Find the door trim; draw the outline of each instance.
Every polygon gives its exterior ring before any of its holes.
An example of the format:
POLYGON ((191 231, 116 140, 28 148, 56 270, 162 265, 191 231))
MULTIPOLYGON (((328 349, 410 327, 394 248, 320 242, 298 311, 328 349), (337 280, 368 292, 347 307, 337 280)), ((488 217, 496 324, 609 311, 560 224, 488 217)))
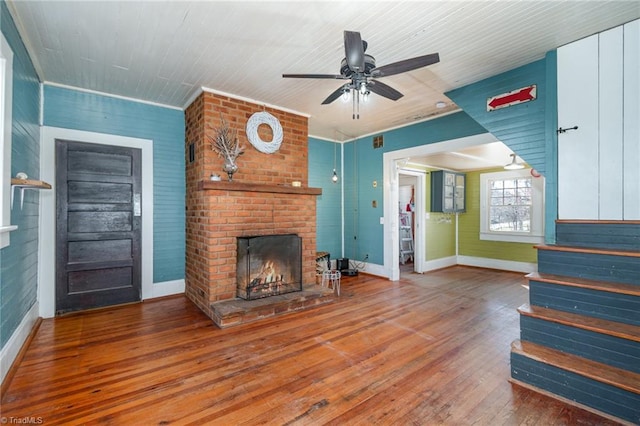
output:
POLYGON ((143 139, 67 129, 43 126, 41 130, 40 158, 41 162, 40 173, 40 179, 52 183, 52 191, 40 191, 40 208, 38 280, 38 297, 41 317, 46 318, 54 317, 56 300, 55 289, 55 218, 56 211, 55 204, 55 140, 58 139, 141 149, 142 155, 142 191, 141 278, 142 300, 153 297, 153 152, 153 140, 143 139))
MULTIPOLYGON (((400 175, 411 176, 415 178, 414 193, 415 214, 414 217, 414 239, 413 243, 414 247, 413 260, 414 267, 413 271, 417 273, 424 273, 424 267, 426 248, 426 239, 425 235, 426 229, 424 225, 426 205, 425 201, 426 193, 426 172, 400 168, 397 173, 400 175)), ((400 256, 396 257, 397 267, 399 271, 400 256)), ((399 179, 396 182, 399 188, 399 179)))
POLYGON ((399 263, 397 260, 399 256, 399 237, 397 208, 399 200, 398 189, 398 181, 399 165, 409 157, 414 157, 483 144, 498 141, 491 133, 483 133, 466 137, 419 146, 383 153, 383 175, 384 189, 383 193, 384 213, 383 247, 384 257, 384 275, 392 281, 398 281, 400 277, 399 263))

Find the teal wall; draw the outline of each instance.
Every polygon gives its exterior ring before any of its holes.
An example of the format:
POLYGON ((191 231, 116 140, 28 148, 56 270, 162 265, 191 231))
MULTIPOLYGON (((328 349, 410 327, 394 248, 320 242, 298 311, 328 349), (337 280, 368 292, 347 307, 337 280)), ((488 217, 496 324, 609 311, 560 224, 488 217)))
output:
POLYGON ((556 51, 547 54, 545 58, 518 68, 452 91, 445 94, 475 120, 509 147, 533 168, 545 176, 545 223, 551 226, 546 226, 546 242, 555 242, 555 230, 554 221, 557 217, 557 135, 555 131, 557 127, 557 70, 556 51), (537 98, 532 101, 492 111, 487 111, 486 103, 488 98, 522 88, 533 84, 537 85, 537 98))
MULTIPOLYGON (((19 203, 12 209, 11 223, 18 226, 18 230, 10 233, 11 244, 0 251, 0 348, 4 346, 26 314, 36 301, 37 289, 39 198, 37 191, 25 191, 24 205, 21 211, 19 203)), ((3 0, 0 4, 0 29, 13 50, 13 66, 12 153, 11 176, 21 171, 26 173, 30 177, 37 179, 39 175, 39 161, 40 139, 39 116, 40 94, 38 76, 3 0)))
POLYGON ((341 198, 342 172, 340 167, 341 161, 341 144, 313 138, 309 138, 308 153, 308 178, 310 187, 322 188, 322 195, 317 197, 316 205, 317 217, 316 222, 317 232, 316 247, 317 251, 329 252, 332 258, 342 258, 342 203, 341 198), (334 184, 331 179, 334 166, 334 156, 336 170, 340 180, 334 184))
POLYGON ((361 260, 368 253, 370 263, 383 264, 383 228, 378 219, 383 216, 382 185, 373 188, 373 180, 382 183, 382 154, 386 152, 464 137, 489 131, 546 177, 545 221, 552 226, 546 226, 546 242, 555 241, 554 221, 557 216, 557 167, 556 163, 557 141, 555 130, 557 113, 556 98, 556 65, 555 52, 551 52, 543 59, 501 74, 446 93, 464 112, 454 114, 383 133, 385 147, 374 150, 372 146, 373 136, 357 139, 345 145, 345 257, 361 260), (487 98, 527 86, 537 84, 537 99, 530 102, 489 112, 486 109, 487 98), (377 208, 372 207, 373 200, 377 200, 377 208))
POLYGON ((507 72, 446 93, 446 95, 475 120, 481 124, 497 138, 502 141, 534 168, 544 174, 546 169, 544 148, 545 150, 546 72, 545 60, 540 60, 507 72), (537 85, 537 99, 516 105, 487 112, 487 98, 528 86, 533 84, 537 85))
POLYGON ((485 133, 484 128, 463 111, 440 118, 423 122, 382 133, 384 137, 384 147, 373 150, 373 136, 360 138, 345 144, 344 148, 345 188, 344 193, 345 225, 345 257, 357 260, 363 260, 365 255, 369 255, 368 262, 383 265, 383 227, 380 223, 380 217, 384 217, 383 194, 383 154, 387 152, 485 133), (377 187, 373 187, 373 181, 377 181, 377 187), (377 207, 371 205, 375 199, 377 207))
POLYGON ((154 182, 154 242, 153 283, 182 279, 185 275, 185 192, 184 113, 178 110, 101 95, 44 85, 44 126, 50 126, 153 140, 154 182))

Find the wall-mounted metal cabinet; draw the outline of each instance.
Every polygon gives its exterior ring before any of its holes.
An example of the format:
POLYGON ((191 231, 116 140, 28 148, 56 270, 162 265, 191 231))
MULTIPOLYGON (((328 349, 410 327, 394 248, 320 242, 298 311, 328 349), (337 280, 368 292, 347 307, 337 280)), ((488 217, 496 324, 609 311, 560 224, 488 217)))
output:
POLYGON ((458 213, 465 211, 465 190, 466 176, 464 173, 460 173, 445 171, 433 171, 431 174, 431 212, 458 213))

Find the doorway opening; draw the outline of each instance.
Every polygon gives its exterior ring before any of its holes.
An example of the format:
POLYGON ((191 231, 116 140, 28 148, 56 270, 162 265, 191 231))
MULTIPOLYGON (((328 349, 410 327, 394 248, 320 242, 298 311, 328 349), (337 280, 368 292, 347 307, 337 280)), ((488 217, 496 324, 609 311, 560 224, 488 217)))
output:
MULTIPOLYGON (((423 252, 423 250, 417 249, 416 245, 417 229, 422 229, 422 223, 418 224, 418 219, 417 214, 418 210, 417 205, 423 205, 424 191, 418 191, 417 187, 423 187, 418 180, 425 174, 400 168, 398 182, 398 198, 399 252, 398 262, 399 262, 400 275, 417 272, 421 272, 421 263, 417 257, 417 252, 423 252)), ((421 239, 420 248, 424 247, 421 239)))
MULTIPOLYGON (((406 169, 407 163, 413 158, 459 150, 473 146, 489 144, 498 140, 491 134, 485 133, 467 137, 420 146, 389 152, 383 154, 384 206, 384 267, 385 275, 394 282, 400 279, 400 217, 398 210, 400 201, 400 176, 416 171, 406 169)), ((420 174, 424 177, 417 180, 415 194, 419 194, 423 197, 414 197, 416 204, 416 211, 421 213, 415 215, 414 262, 414 272, 421 273, 429 269, 427 265, 426 246, 430 243, 426 241, 426 177, 426 169, 420 174), (419 188, 420 182, 423 188, 419 188), (421 198, 421 204, 417 204, 421 198)))

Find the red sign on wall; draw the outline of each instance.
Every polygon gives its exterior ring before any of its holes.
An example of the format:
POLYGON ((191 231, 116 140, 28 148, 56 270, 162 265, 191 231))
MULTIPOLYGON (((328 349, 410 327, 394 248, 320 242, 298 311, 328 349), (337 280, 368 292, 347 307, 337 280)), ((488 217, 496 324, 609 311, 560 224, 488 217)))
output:
POLYGON ((506 93, 494 96, 487 99, 487 111, 491 111, 496 109, 503 108, 526 102, 536 99, 537 94, 536 91, 536 85, 532 85, 527 87, 522 88, 506 93))

